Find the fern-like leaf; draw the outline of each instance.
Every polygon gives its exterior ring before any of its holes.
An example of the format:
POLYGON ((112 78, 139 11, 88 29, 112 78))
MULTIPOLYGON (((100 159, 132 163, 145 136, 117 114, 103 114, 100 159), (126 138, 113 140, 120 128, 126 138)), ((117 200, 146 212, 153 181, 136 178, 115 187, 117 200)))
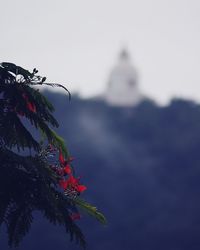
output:
POLYGON ((94 217, 100 222, 103 224, 107 224, 106 218, 105 218, 103 214, 98 211, 96 207, 93 206, 81 199, 77 198, 74 201, 76 205, 77 205, 86 212, 90 215, 94 217))
POLYGON ((36 83, 31 83, 31 85, 39 85, 37 84, 47 85, 53 87, 58 87, 62 88, 68 93, 69 99, 70 101, 71 99, 71 94, 69 90, 64 86, 62 84, 54 83, 50 83, 42 82, 43 81, 36 83))

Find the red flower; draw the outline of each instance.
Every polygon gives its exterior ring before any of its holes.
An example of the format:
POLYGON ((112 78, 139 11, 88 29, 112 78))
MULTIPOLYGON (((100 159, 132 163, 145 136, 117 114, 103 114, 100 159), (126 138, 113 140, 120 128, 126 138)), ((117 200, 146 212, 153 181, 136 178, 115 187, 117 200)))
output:
POLYGON ((86 190, 88 188, 86 186, 82 185, 78 185, 77 187, 77 191, 80 193, 86 190))
POLYGON ((64 190, 68 189, 70 190, 74 190, 78 192, 79 193, 80 193, 86 190, 87 188, 86 186, 82 185, 79 184, 79 179, 74 177, 73 175, 69 175, 71 176, 66 180, 61 180, 59 183, 59 184, 64 190))
POLYGON ((29 110, 30 111, 34 113, 36 113, 36 108, 35 104, 28 101, 27 102, 27 107, 29 110))
POLYGON ((27 107, 29 110, 30 111, 34 113, 36 113, 36 107, 34 103, 30 102, 26 94, 24 92, 22 95, 23 97, 26 101, 27 107))
POLYGON ((70 216, 71 219, 73 220, 77 220, 81 219, 81 217, 79 213, 72 213, 70 216))
POLYGON ((69 174, 71 174, 71 168, 69 162, 73 160, 74 159, 70 157, 69 160, 66 161, 62 153, 61 148, 59 151, 59 161, 64 170, 64 173, 69 174))
POLYGON ((79 193, 80 193, 86 190, 87 189, 86 186, 80 184, 79 182, 80 178, 76 178, 72 175, 72 171, 69 163, 75 158, 69 157, 68 161, 67 159, 66 161, 62 153, 61 148, 59 151, 59 161, 62 167, 60 173, 62 172, 63 173, 59 175, 64 175, 64 173, 69 175, 69 178, 65 180, 66 179, 62 179, 59 183, 60 187, 64 189, 65 190, 75 191, 79 193))
POLYGON ((64 189, 66 189, 68 185, 67 181, 65 180, 60 180, 59 183, 60 187, 64 189))
POLYGON ((66 166, 65 164, 64 171, 66 174, 71 174, 71 168, 69 164, 67 164, 66 166))
POLYGON ((68 185, 71 186, 77 185, 79 182, 79 180, 72 175, 70 175, 69 179, 66 181, 68 181, 68 185))

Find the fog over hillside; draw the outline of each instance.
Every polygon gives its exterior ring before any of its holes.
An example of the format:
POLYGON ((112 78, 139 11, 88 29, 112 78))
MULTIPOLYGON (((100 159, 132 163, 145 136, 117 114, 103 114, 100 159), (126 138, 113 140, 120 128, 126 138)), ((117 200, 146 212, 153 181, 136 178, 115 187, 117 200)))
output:
MULTIPOLYGON (((78 175, 82 176, 82 180, 88 189, 83 196, 96 205, 107 217, 108 225, 104 227, 83 213, 83 217, 78 223, 85 234, 88 242, 88 250, 108 250, 112 249, 119 250, 196 250, 200 248, 200 121, 200 106, 192 102, 178 99, 172 101, 169 106, 159 107, 152 101, 145 101, 135 108, 120 108, 107 106, 103 101, 91 100, 82 100, 75 96, 69 104, 66 95, 46 93, 54 104, 56 111, 56 116, 60 124, 59 133, 64 137, 72 155, 76 158, 74 164, 78 175)), ((18 249, 25 250, 46 249, 50 250, 79 249, 76 244, 67 242, 69 238, 61 228, 52 226, 47 222, 40 215, 36 214, 36 219, 29 234, 18 249)), ((1 240, 2 249, 7 250, 6 241, 2 235, 1 240)))

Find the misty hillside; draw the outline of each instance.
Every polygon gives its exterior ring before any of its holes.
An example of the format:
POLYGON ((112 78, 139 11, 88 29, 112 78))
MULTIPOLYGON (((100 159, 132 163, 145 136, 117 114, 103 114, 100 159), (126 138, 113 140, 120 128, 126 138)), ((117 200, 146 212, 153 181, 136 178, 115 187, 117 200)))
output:
MULTIPOLYGON (((117 108, 107 106, 104 102, 95 100, 82 100, 75 96, 69 104, 66 95, 47 93, 56 110, 56 116, 60 124, 59 133, 65 138, 71 154, 76 158, 74 164, 78 175, 82 176, 82 181, 89 189, 82 195, 91 203, 95 204, 107 217, 108 224, 105 228, 91 218, 84 214, 82 219, 78 223, 85 234, 88 242, 88 250, 188 250, 200 250, 200 106, 192 102, 183 100, 174 99, 168 107, 159 107, 151 101, 145 101, 135 108, 117 108)), ((46 249, 50 250, 79 249, 78 245, 69 243, 69 237, 61 228, 53 226, 36 213, 36 219, 30 232, 23 242, 19 250, 46 249)), ((4 235, 1 239, 1 249, 8 250, 4 235)))

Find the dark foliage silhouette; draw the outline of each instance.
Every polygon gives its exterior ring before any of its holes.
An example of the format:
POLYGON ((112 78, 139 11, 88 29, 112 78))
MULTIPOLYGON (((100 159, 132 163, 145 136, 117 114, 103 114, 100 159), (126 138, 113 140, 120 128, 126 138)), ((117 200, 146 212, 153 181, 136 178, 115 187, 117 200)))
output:
POLYGON ((23 238, 30 229, 33 219, 33 211, 40 211, 51 223, 61 225, 65 227, 66 230, 70 235, 72 241, 73 239, 84 248, 86 244, 84 236, 80 229, 74 221, 81 218, 77 207, 80 207, 103 223, 105 223, 105 219, 103 215, 98 212, 96 208, 79 198, 79 196, 86 188, 74 174, 74 169, 71 163, 72 160, 63 140, 51 127, 58 127, 58 123, 52 114, 54 110, 52 105, 38 89, 32 88, 32 86, 44 84, 63 88, 70 94, 66 88, 59 84, 51 83, 46 83, 46 78, 37 75, 38 71, 35 68, 32 73, 23 68, 11 63, 2 63, 0 66, 0 172, 0 225, 5 225, 7 229, 8 239, 9 245, 17 247, 23 238))

